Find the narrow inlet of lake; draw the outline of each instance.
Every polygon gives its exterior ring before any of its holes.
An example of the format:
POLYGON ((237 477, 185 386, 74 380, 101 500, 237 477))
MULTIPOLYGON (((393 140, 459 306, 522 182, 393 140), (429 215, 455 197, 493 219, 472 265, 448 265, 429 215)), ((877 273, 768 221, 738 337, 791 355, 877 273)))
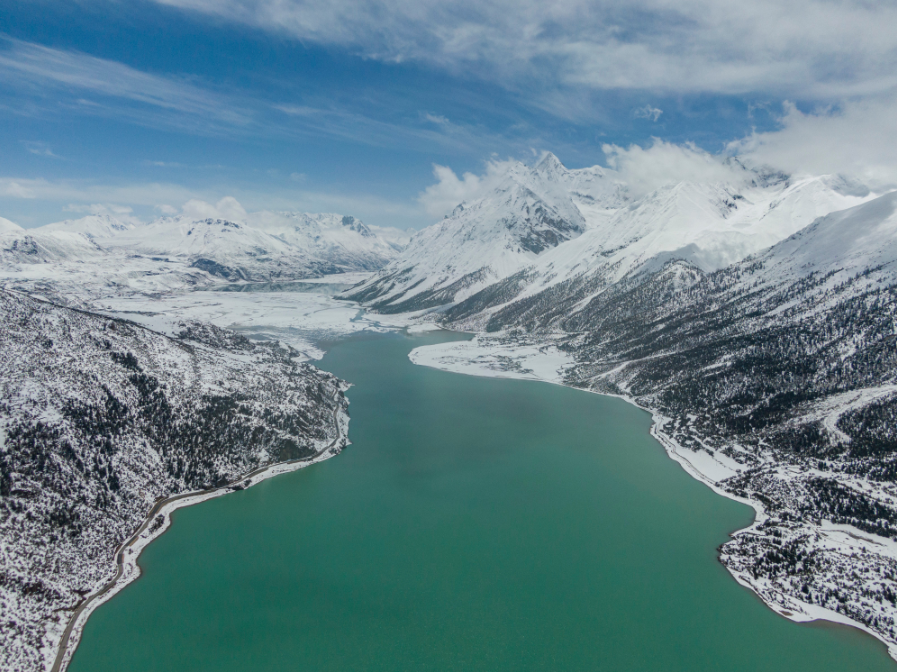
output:
POLYGON ((719 496, 688 476, 649 435, 650 416, 620 400, 541 383, 470 377, 412 365, 406 356, 413 347, 462 337, 437 332, 423 336, 363 335, 334 344, 320 366, 350 381, 351 446, 332 460, 175 513, 173 527, 146 550, 140 560, 144 575, 92 615, 70 669, 74 672, 385 671, 680 671, 895 672, 882 644, 849 627, 796 625, 775 614, 733 580, 717 560, 717 547, 753 518, 749 508, 719 496))

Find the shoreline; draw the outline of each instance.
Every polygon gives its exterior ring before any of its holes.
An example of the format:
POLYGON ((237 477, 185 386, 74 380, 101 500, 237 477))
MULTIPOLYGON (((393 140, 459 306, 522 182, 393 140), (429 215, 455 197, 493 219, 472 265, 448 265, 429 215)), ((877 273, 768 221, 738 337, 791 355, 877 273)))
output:
MULTIPOLYGON (((56 648, 56 656, 48 672, 65 672, 79 646, 85 625, 95 610, 142 575, 138 560, 143 551, 170 528, 172 524, 171 514, 175 511, 254 486, 275 476, 296 471, 336 456, 349 444, 348 437, 349 416, 339 405, 334 409, 333 416, 337 430, 337 437, 310 457, 275 463, 254 469, 219 487, 174 495, 154 503, 137 530, 115 550, 114 557, 117 568, 115 576, 96 591, 87 596, 74 608, 56 648), (160 516, 164 519, 152 531, 148 528, 160 516)), ((349 388, 341 387, 342 392, 349 388)))
MULTIPOLYGON (((749 533, 769 518, 761 502, 737 496, 719 487, 716 481, 702 472, 681 451, 689 450, 663 432, 662 428, 670 418, 643 406, 627 395, 602 392, 571 386, 559 379, 555 380, 538 375, 530 368, 529 373, 489 368, 467 360, 467 366, 454 368, 446 365, 438 365, 435 357, 427 361, 421 361, 420 355, 413 357, 414 353, 432 346, 421 346, 408 353, 413 364, 464 375, 513 379, 547 383, 598 395, 620 399, 651 415, 650 435, 660 444, 667 456, 678 464, 690 476, 711 489, 714 493, 751 507, 754 511, 754 520, 749 526, 731 531, 728 536, 734 540, 736 535, 749 533)), ((734 570, 718 558, 718 560, 739 585, 751 591, 761 602, 778 615, 796 623, 807 623, 822 621, 851 627, 864 632, 883 644, 892 660, 897 661, 897 643, 887 641, 882 636, 863 624, 833 610, 803 602, 789 595, 777 602, 761 594, 761 588, 755 585, 741 572, 734 570)), ((533 349, 532 344, 517 349, 533 349)), ((484 354, 489 352, 485 347, 479 350, 484 354)), ((480 335, 474 332, 474 340, 480 335)), ((507 350, 513 354, 514 347, 507 350)), ((820 530, 824 528, 813 525, 820 530)), ((472 344, 473 340, 464 343, 472 344)))

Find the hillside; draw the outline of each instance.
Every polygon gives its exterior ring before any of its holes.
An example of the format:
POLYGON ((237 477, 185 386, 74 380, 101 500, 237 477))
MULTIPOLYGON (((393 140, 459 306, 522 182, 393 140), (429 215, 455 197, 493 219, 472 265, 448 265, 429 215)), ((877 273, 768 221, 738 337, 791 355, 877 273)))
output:
MULTIPOLYGON (((138 530, 156 500, 181 493, 222 486, 261 466, 338 451, 345 445, 346 404, 341 380, 294 360, 276 344, 257 345, 234 333, 198 323, 182 323, 174 339, 124 321, 57 306, 1 290, 0 294, 0 505, 0 669, 44 670, 53 662, 58 641, 74 608, 116 575, 115 548, 138 530)), ((160 518, 148 531, 152 535, 166 522, 160 518)))
MULTIPOLYGON (((696 475, 731 496, 750 501, 763 512, 756 524, 722 547, 721 561, 743 582, 783 612, 803 619, 833 613, 865 626, 889 643, 897 643, 897 487, 897 262, 897 191, 821 218, 775 245, 742 261, 708 273, 684 259, 670 259, 660 269, 630 275, 599 290, 585 281, 563 282, 524 299, 507 301, 500 310, 479 321, 497 334, 481 342, 511 349, 551 343, 571 355, 575 363, 564 374, 567 384, 606 393, 623 395, 655 413, 658 434, 672 454, 696 475)), ((469 303, 460 325, 478 321, 469 303)), ((445 312, 447 322, 460 311, 445 312)))

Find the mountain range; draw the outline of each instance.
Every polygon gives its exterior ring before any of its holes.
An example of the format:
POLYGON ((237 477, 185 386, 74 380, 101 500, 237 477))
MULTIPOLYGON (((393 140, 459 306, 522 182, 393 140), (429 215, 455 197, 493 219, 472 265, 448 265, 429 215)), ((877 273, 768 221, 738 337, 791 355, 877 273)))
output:
POLYGON ((897 343, 897 191, 877 192, 841 176, 790 176, 729 163, 732 180, 715 183, 678 182, 636 195, 610 171, 591 171, 590 200, 571 186, 584 172, 567 171, 548 155, 536 167, 513 166, 503 183, 411 240, 405 252, 370 279, 345 293, 381 312, 415 311, 416 318, 479 334, 469 358, 557 347, 574 362, 562 373, 565 384, 624 397, 654 413, 656 435, 675 459, 717 491, 755 506, 756 523, 721 547, 721 560, 737 578, 785 616, 802 621, 820 617, 857 624, 897 649, 897 343), (550 231, 540 246, 526 246, 536 231, 550 231), (525 192, 530 200, 508 197, 525 192))
POLYGON ((27 230, 0 218, 0 305, 4 443, 16 450, 0 452, 0 538, 22 540, 27 551, 55 538, 55 561, 69 569, 80 552, 97 560, 88 570, 60 576, 29 564, 27 573, 9 570, 27 560, 5 548, 0 587, 19 628, 3 645, 14 659, 35 670, 46 662, 27 657, 59 634, 41 629, 55 609, 71 607, 109 576, 103 553, 128 535, 154 496, 218 485, 246 469, 289 458, 339 436, 340 382, 293 362, 292 354, 201 323, 180 323, 176 332, 162 334, 93 313, 92 300, 136 292, 152 297, 220 284, 308 278, 346 271, 370 271, 369 277, 340 296, 373 310, 476 334, 471 353, 560 350, 568 362, 560 380, 569 386, 625 397, 654 414, 654 432, 673 458, 718 492, 755 506, 758 519, 720 548, 720 559, 736 577, 782 614, 800 620, 822 617, 856 624, 897 648, 897 193, 836 175, 791 175, 725 160, 719 181, 671 181, 643 190, 612 168, 567 169, 549 152, 533 165, 510 161, 441 221, 412 234, 369 226, 352 216, 262 211, 234 220, 173 216, 145 224, 124 216, 94 215, 27 230), (288 409, 272 395, 282 376, 296 388, 288 409), (239 438, 239 450, 202 438, 212 425, 215 432, 239 438), (186 437, 200 452, 169 447, 186 437), (295 411, 307 420, 295 427, 287 416, 295 411), (216 412, 240 406, 236 416, 216 412))
POLYGON ((180 274, 188 285, 200 283, 204 274, 208 281, 258 281, 308 278, 337 273, 376 270, 395 258, 407 240, 405 232, 368 226, 353 216, 268 211, 249 214, 240 222, 217 218, 164 217, 148 223, 135 222, 132 218, 119 218, 109 214, 92 215, 25 230, 6 220, 0 223, 0 258, 6 270, 40 264, 64 264, 57 270, 72 272, 64 263, 103 262, 98 268, 104 275, 119 275, 118 285, 136 273, 152 274, 161 272, 180 274))

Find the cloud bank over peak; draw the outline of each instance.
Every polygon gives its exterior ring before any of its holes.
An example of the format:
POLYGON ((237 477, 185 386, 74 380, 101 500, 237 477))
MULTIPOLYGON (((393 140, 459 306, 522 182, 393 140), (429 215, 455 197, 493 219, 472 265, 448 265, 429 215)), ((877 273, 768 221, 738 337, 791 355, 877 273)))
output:
POLYGON ((418 197, 418 201, 428 215, 434 219, 440 218, 451 211, 460 203, 473 201, 491 191, 506 174, 508 170, 519 162, 511 160, 491 160, 486 162, 484 173, 480 176, 467 171, 459 178, 450 167, 433 165, 433 174, 436 179, 436 183, 426 188, 418 197))
POLYGON ((740 166, 725 162, 721 156, 712 154, 697 147, 692 143, 676 144, 655 139, 652 145, 644 148, 634 144, 626 148, 607 144, 602 147, 609 167, 616 173, 616 177, 627 184, 632 196, 640 196, 667 185, 681 182, 714 183, 718 182, 739 183, 746 179, 746 173, 740 166))
POLYGON ((243 206, 232 196, 226 196, 214 204, 198 199, 191 199, 182 206, 182 213, 188 217, 196 219, 221 219, 242 221, 246 218, 247 213, 243 206))
POLYGON ((897 94, 892 94, 845 102, 835 108, 825 108, 809 113, 802 112, 792 103, 785 103, 779 130, 754 134, 729 144, 729 152, 738 154, 755 163, 770 165, 791 173, 844 174, 861 178, 872 187, 885 187, 897 184, 897 94))

